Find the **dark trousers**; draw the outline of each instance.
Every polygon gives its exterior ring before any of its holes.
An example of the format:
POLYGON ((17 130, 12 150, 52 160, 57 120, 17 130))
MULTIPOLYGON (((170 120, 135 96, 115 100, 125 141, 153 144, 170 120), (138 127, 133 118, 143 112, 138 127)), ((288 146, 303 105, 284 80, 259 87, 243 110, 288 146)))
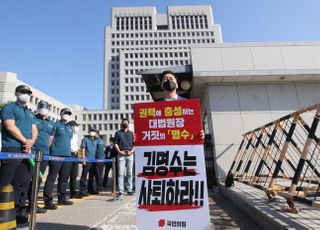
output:
MULTIPOLYGON (((5 185, 12 184, 14 191, 14 199, 16 212, 16 216, 22 216, 26 215, 26 202, 28 195, 28 190, 29 184, 31 177, 31 166, 28 160, 13 160, 9 159, 9 160, 6 159, 1 161, 0 174, 0 188, 5 185)), ((4 152, 11 152, 16 153, 22 152, 22 149, 18 147, 9 147, 1 149, 4 152)))
POLYGON ((103 180, 103 187, 107 188, 105 187, 107 187, 109 175, 110 169, 112 169, 112 162, 109 162, 105 163, 105 168, 103 180))
POLYGON ((102 162, 96 162, 98 163, 94 163, 89 172, 89 177, 88 190, 89 192, 102 191, 103 189, 103 173, 104 163, 102 162), (96 182, 96 188, 94 188, 94 182, 96 182))
POLYGON ((80 182, 80 192, 86 192, 88 188, 87 182, 87 178, 89 171, 93 165, 94 164, 90 162, 86 162, 86 164, 82 166, 82 172, 80 182))
POLYGON ((58 182, 58 201, 62 201, 66 199, 66 193, 68 182, 68 181, 70 174, 71 166, 71 162, 50 161, 49 164, 49 173, 47 177, 44 189, 44 199, 45 203, 48 203, 53 201, 52 192, 53 194, 53 187, 58 175, 59 175, 58 182))
POLYGON ((77 194, 77 181, 78 171, 78 167, 79 163, 77 162, 73 162, 71 167, 70 178, 70 194, 73 195, 77 194))
MULTIPOLYGON (((41 161, 40 166, 40 172, 44 175, 45 172, 48 165, 48 161, 41 161)), ((29 205, 30 205, 32 192, 32 180, 31 180, 29 185, 28 194, 29 205)), ((39 188, 40 190, 40 185, 42 181, 40 177, 39 184, 39 188)), ((35 169, 32 169, 32 176, 33 174, 33 170, 35 169)), ((39 191, 38 189, 37 193, 37 195, 39 191)))

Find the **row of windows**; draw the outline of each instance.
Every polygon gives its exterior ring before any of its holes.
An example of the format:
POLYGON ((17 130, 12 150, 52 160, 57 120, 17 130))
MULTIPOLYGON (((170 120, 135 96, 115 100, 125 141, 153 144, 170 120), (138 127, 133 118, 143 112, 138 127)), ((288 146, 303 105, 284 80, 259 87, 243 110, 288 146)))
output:
POLYGON ((196 16, 192 16, 186 15, 188 16, 172 16, 172 28, 175 29, 208 29, 208 23, 207 16, 205 15, 196 16))
POLYGON ((160 60, 161 61, 155 60, 157 61, 147 61, 141 62, 143 61, 137 62, 132 62, 134 61, 129 62, 125 62, 125 66, 127 67, 138 66, 161 66, 165 65, 167 66, 172 65, 170 66, 177 65, 186 65, 190 64, 189 60, 170 60, 164 60, 166 61, 160 60))
POLYGON ((172 57, 170 58, 177 57, 188 57, 189 52, 171 52, 157 53, 153 53, 149 52, 151 53, 127 53, 125 54, 125 58, 134 58, 136 59, 140 57, 141 58, 161 58, 166 57, 164 58, 172 57))
POLYGON ((214 32, 212 31, 193 31, 191 32, 164 32, 158 33, 160 32, 138 33, 114 33, 112 34, 112 38, 148 38, 148 37, 152 38, 154 37, 155 38, 160 37, 158 38, 165 37, 163 38, 172 37, 183 37, 198 36, 196 37, 205 36, 214 36, 214 32))
POLYGON ((152 30, 152 21, 150 16, 143 16, 145 17, 139 16, 141 17, 117 17, 115 18, 116 22, 116 30, 152 30))
POLYGON ((128 101, 139 101, 150 100, 150 95, 125 95, 125 100, 128 101))
MULTIPOLYGON (((131 83, 144 83, 143 79, 140 77, 135 77, 137 78, 132 78, 128 79, 130 78, 125 78, 125 83, 128 83, 126 84, 131 83)), ((126 74, 127 74, 130 72, 127 70, 125 70, 126 74)))
POLYGON ((144 86, 125 86, 125 92, 144 92, 145 88, 144 86))
POLYGON ((182 44, 190 44, 195 43, 193 44, 200 43, 214 43, 214 39, 208 38, 206 39, 187 39, 169 40, 149 40, 151 41, 146 40, 142 40, 138 41, 139 40, 133 41, 134 40, 128 41, 114 41, 112 42, 112 46, 122 46, 127 45, 125 46, 134 45, 163 45, 182 44))
POLYGON ((112 113, 109 114, 107 113, 103 114, 83 114, 82 116, 82 120, 85 121, 94 121, 111 120, 120 120, 124 118, 128 118, 130 114, 128 113, 124 114, 112 113))
POLYGON ((113 48, 111 49, 112 55, 118 55, 121 49, 123 52, 123 50, 130 51, 128 50, 134 51, 138 51, 138 50, 142 51, 157 50, 170 50, 174 49, 175 50, 180 49, 178 50, 189 48, 187 47, 177 47, 179 46, 173 47, 166 47, 168 46, 160 47, 156 47, 152 46, 148 47, 143 47, 129 46, 131 47, 119 48, 115 49, 113 48))
POLYGON ((115 71, 112 71, 111 74, 111 78, 119 78, 120 74, 119 76, 119 72, 115 71))

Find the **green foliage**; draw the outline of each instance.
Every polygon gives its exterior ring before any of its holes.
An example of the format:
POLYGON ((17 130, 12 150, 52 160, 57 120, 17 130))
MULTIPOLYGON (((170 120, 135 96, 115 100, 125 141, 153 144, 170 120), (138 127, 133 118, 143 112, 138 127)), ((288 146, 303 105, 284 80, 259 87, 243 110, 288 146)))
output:
POLYGON ((0 103, 0 110, 4 107, 2 106, 6 106, 4 105, 9 104, 13 102, 14 101, 9 101, 5 103, 0 103))

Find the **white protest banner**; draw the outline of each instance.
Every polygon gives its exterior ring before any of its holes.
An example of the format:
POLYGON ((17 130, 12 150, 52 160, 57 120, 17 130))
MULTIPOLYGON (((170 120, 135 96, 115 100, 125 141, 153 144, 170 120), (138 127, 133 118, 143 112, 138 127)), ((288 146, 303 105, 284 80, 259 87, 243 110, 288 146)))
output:
POLYGON ((201 126, 200 103, 198 99, 192 100, 168 101, 135 104, 134 109, 135 131, 135 147, 137 222, 137 229, 141 230, 160 229, 190 229, 205 230, 210 229, 210 225, 205 165, 203 142, 200 137, 201 126))

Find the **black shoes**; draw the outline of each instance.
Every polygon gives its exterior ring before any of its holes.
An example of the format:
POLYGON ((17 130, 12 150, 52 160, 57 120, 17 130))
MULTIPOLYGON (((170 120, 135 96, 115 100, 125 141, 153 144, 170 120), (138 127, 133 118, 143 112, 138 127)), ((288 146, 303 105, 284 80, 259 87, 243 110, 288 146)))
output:
MULTIPOLYGON (((40 206, 37 206, 36 213, 41 214, 48 212, 47 211, 47 209, 39 207, 40 206)), ((31 211, 31 209, 29 205, 27 208, 27 213, 30 213, 31 211)))
POLYGON ((49 203, 45 203, 45 207, 44 208, 48 210, 56 210, 57 208, 57 206, 51 202, 47 202, 49 203))
POLYGON ((115 201, 122 201, 123 199, 123 194, 122 193, 118 193, 116 196, 115 201))
POLYGON ((66 199, 60 201, 58 201, 58 205, 64 205, 69 206, 74 204, 74 202, 66 199))
POLYGON ((81 199, 83 197, 78 193, 70 195, 70 199, 74 199, 73 198, 77 199, 81 199))
POLYGON ((48 212, 47 211, 47 209, 39 207, 40 206, 37 206, 37 210, 36 213, 41 214, 48 212))
POLYGON ((88 193, 84 191, 80 191, 79 194, 79 195, 81 198, 83 197, 87 197, 90 195, 88 193))
POLYGON ((97 191, 90 191, 89 194, 94 195, 98 195, 100 193, 97 191))
POLYGON ((16 223, 19 224, 23 224, 28 223, 28 217, 26 216, 16 216, 16 223))
POLYGON ((126 193, 130 196, 134 195, 134 192, 133 191, 129 191, 126 193))

